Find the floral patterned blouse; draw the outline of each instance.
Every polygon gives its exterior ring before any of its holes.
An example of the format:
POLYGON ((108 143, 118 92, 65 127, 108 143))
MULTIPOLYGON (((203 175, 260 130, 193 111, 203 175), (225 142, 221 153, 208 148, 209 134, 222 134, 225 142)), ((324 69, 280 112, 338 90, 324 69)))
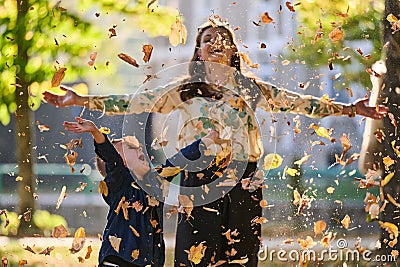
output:
POLYGON ((219 132, 221 138, 230 141, 215 146, 209 153, 216 153, 231 154, 231 158, 235 160, 254 162, 258 160, 263 153, 263 149, 259 125, 255 113, 255 107, 260 108, 268 112, 286 112, 304 115, 313 118, 321 118, 327 116, 338 116, 342 114, 344 104, 332 101, 326 97, 319 98, 309 95, 301 95, 275 86, 266 82, 249 80, 246 85, 235 83, 231 86, 222 87, 213 85, 215 89, 221 92, 222 97, 218 100, 198 95, 185 102, 181 100, 179 88, 182 81, 171 83, 165 86, 152 89, 145 89, 135 94, 125 95, 91 96, 89 102, 89 109, 102 111, 109 115, 132 113, 139 114, 145 112, 154 112, 166 114, 176 110, 180 110, 180 120, 177 124, 178 132, 177 140, 178 148, 182 148, 190 144, 194 141, 206 135, 209 128, 213 128, 219 132))

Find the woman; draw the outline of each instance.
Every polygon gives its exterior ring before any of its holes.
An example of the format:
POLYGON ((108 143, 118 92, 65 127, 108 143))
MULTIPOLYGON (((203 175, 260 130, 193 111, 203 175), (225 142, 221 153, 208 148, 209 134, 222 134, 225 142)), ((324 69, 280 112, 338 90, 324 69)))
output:
POLYGON ((215 264, 219 266, 257 266, 257 257, 261 236, 261 227, 258 220, 262 212, 259 203, 262 198, 262 189, 256 186, 251 190, 242 183, 249 178, 257 180, 257 163, 263 152, 260 132, 254 112, 256 106, 267 111, 296 113, 316 118, 345 115, 353 117, 357 114, 376 119, 382 119, 388 109, 384 107, 367 107, 367 99, 360 99, 350 105, 308 96, 300 95, 274 86, 268 83, 247 77, 240 72, 242 67, 234 35, 228 26, 222 23, 215 24, 207 23, 197 30, 196 45, 189 69, 189 77, 161 88, 146 91, 130 96, 79 96, 71 89, 65 88, 66 94, 62 96, 55 95, 49 92, 44 92, 44 99, 49 103, 60 107, 73 105, 84 106, 93 110, 104 111, 108 114, 117 114, 150 112, 157 112, 167 114, 179 108, 181 115, 181 121, 178 126, 180 148, 207 134, 207 128, 213 128, 227 137, 216 145, 215 151, 201 160, 196 160, 181 174, 181 194, 190 196, 194 207, 184 214, 179 214, 176 239, 175 256, 175 266, 207 266, 215 264), (190 188, 200 188, 205 189, 205 185, 218 193, 211 196, 207 193, 202 194, 190 188), (233 182, 229 188, 218 185, 227 178, 233 182), (205 161, 207 166, 195 167, 205 161), (130 106, 129 100, 136 105, 130 106))

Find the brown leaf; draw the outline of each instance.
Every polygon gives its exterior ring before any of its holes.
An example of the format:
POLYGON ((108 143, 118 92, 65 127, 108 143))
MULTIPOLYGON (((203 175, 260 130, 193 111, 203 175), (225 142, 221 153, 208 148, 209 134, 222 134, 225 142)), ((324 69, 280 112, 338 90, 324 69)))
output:
POLYGON ((271 23, 272 21, 273 23, 273 18, 270 17, 268 13, 269 12, 264 12, 261 17, 261 19, 262 23, 267 24, 271 23))
POLYGON ((55 226, 52 231, 52 237, 57 238, 62 238, 66 237, 70 234, 66 228, 66 227, 62 225, 57 225, 59 226, 55 226))
POLYGON ((122 240, 122 238, 119 238, 115 236, 109 236, 109 241, 111 244, 111 245, 115 251, 119 253, 120 245, 120 244, 122 240))
POLYGON ((22 267, 26 264, 28 264, 27 260, 20 260, 18 263, 18 267, 22 267))
POLYGON ((53 246, 49 247, 48 247, 39 253, 39 254, 50 255, 51 251, 52 251, 56 248, 53 246))
POLYGON ((286 4, 286 7, 290 10, 288 11, 295 12, 295 10, 290 1, 289 3, 288 1, 284 4, 286 4))
POLYGON ((314 231, 315 235, 322 234, 325 229, 326 229, 326 225, 325 221, 321 220, 320 220, 314 223, 314 231))
POLYGON ((37 126, 40 132, 43 132, 51 130, 49 129, 51 128, 47 125, 42 125, 38 124, 37 126))
POLYGON ((58 87, 61 83, 65 75, 65 70, 66 72, 67 68, 61 68, 56 71, 56 72, 53 76, 51 82, 52 87, 58 87))
POLYGON ((23 249, 26 250, 34 254, 36 254, 36 252, 29 246, 27 246, 23 249))
POLYGON ((180 44, 184 45, 186 43, 187 35, 187 31, 185 25, 178 19, 180 18, 176 18, 176 20, 171 26, 171 32, 169 36, 169 41, 172 46, 176 46, 180 44))
POLYGON ((330 39, 332 42, 336 42, 340 41, 343 37, 344 36, 343 31, 341 28, 341 26, 337 26, 339 27, 334 28, 328 35, 330 39))
POLYGON ((129 227, 132 231, 133 233, 136 237, 140 237, 140 235, 138 231, 131 225, 129 225, 129 227))
POLYGON ((144 54, 143 61, 146 63, 150 60, 153 49, 153 46, 150 44, 146 44, 142 46, 142 51, 144 54))
POLYGON ((83 227, 81 227, 76 230, 71 248, 69 249, 72 254, 74 254, 80 251, 83 247, 85 243, 86 239, 85 231, 83 227))
POLYGON ((179 195, 178 198, 180 204, 183 208, 187 215, 188 220, 190 216, 193 209, 194 208, 193 203, 190 199, 189 196, 185 195, 179 195))
POLYGON ((137 63, 135 59, 128 55, 124 53, 120 53, 119 55, 118 53, 118 57, 124 61, 131 65, 133 65, 133 66, 138 68, 140 66, 137 63))
POLYGON ((348 229, 350 224, 350 216, 346 214, 345 216, 341 221, 341 223, 345 229, 348 229))
POLYGON ((87 252, 85 256, 85 259, 89 259, 91 255, 92 251, 92 248, 90 244, 87 248, 87 252))
POLYGON ((98 192, 101 194, 102 194, 107 197, 108 195, 108 188, 106 182, 103 180, 99 182, 98 192))
POLYGON ((139 249, 136 249, 132 251, 131 255, 134 260, 137 260, 139 257, 140 252, 139 249))
POLYGON ((148 3, 147 8, 150 8, 151 5, 156 2, 156 0, 152 0, 148 3))

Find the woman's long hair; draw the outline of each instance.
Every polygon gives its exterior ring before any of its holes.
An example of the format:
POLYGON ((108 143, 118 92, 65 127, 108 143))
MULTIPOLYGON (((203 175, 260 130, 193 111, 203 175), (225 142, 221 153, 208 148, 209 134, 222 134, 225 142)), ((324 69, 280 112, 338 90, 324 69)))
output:
MULTIPOLYGON (((204 31, 212 27, 221 28, 227 30, 231 42, 235 47, 238 51, 234 34, 227 24, 219 24, 216 26, 209 22, 205 22, 198 30, 196 38, 196 43, 194 51, 189 68, 189 77, 183 81, 183 85, 179 88, 182 101, 185 101, 197 96, 218 99, 222 98, 222 92, 217 91, 208 84, 204 82, 204 78, 206 75, 206 71, 204 61, 199 58, 199 54, 198 52, 201 45, 201 38, 204 31)), ((239 53, 234 53, 231 59, 231 67, 233 67, 240 72, 242 68, 241 63, 240 57, 239 53)))

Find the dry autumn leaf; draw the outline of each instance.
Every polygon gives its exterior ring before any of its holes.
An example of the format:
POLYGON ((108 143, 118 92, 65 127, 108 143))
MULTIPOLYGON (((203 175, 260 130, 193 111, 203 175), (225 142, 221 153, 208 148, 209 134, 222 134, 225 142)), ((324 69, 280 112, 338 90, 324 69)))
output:
POLYGON ((50 127, 47 125, 42 125, 38 124, 37 126, 40 132, 45 132, 50 130, 50 127))
POLYGON ((196 245, 191 246, 189 251, 188 254, 188 259, 195 264, 199 264, 203 258, 207 247, 202 243, 198 244, 200 245, 194 246, 196 245))
POLYGON ((66 196, 66 186, 63 186, 60 193, 59 197, 56 204, 56 209, 60 209, 59 208, 63 200, 66 196))
POLYGON ((169 177, 177 175, 180 171, 181 173, 181 168, 179 167, 165 167, 161 169, 163 170, 159 173, 160 176, 165 177, 169 177))
POLYGON ((62 238, 66 237, 70 234, 64 225, 57 225, 59 226, 55 226, 52 231, 52 237, 57 238, 62 238))
POLYGON ((91 254, 93 250, 92 249, 91 245, 90 244, 87 248, 87 252, 85 256, 85 259, 90 259, 91 254))
POLYGON ((189 218, 194 207, 193 203, 190 199, 189 196, 185 195, 179 195, 178 198, 178 200, 180 204, 183 208, 186 214, 187 214, 187 218, 189 218))
POLYGON ((326 225, 325 221, 321 220, 320 220, 314 223, 314 231, 315 235, 322 234, 324 230, 325 232, 326 226, 326 225))
POLYGON ((95 62, 97 56, 97 52, 92 52, 89 56, 90 61, 89 59, 88 64, 89 66, 93 66, 95 62))
POLYGON ((51 86, 54 87, 58 87, 61 83, 65 75, 65 70, 66 72, 67 68, 61 68, 56 71, 56 72, 53 76, 51 82, 51 86))
POLYGON ((144 46, 143 44, 142 51, 144 54, 143 60, 145 63, 149 62, 150 59, 152 54, 153 48, 154 47, 150 44, 145 44, 144 46))
POLYGON ((281 156, 277 154, 273 153, 274 154, 268 154, 264 157, 264 161, 263 166, 262 166, 264 170, 269 170, 277 168, 281 165, 283 160, 281 156))
POLYGON ((122 240, 122 238, 119 238, 115 236, 109 236, 109 241, 114 250, 119 253, 120 245, 120 244, 122 240))
POLYGON ((169 41, 171 45, 175 47, 176 46, 180 44, 184 45, 186 43, 187 35, 187 31, 185 25, 181 22, 179 18, 176 18, 176 20, 171 26, 171 31, 169 37, 169 41))
POLYGON ((18 267, 22 267, 27 264, 28 264, 27 260, 20 260, 18 263, 18 267))
POLYGON ((102 194, 107 197, 108 195, 108 188, 106 182, 102 180, 102 181, 99 182, 98 192, 101 194, 102 194))
POLYGON ((268 13, 269 12, 264 12, 261 17, 261 19, 262 23, 267 24, 271 23, 272 21, 273 23, 273 18, 270 17, 268 13))
POLYGON ((307 236, 306 239, 302 239, 298 238, 297 240, 302 250, 303 249, 308 249, 312 248, 315 244, 315 242, 314 242, 312 237, 311 236, 307 236))
POLYGON ((110 129, 107 127, 100 127, 99 130, 101 133, 108 135, 110 133, 110 129))
POLYGON ((136 61, 135 59, 128 55, 124 53, 120 53, 119 52, 118 57, 121 59, 131 65, 138 68, 139 66, 136 61))
POLYGON ((334 28, 328 35, 331 41, 333 42, 337 42, 341 40, 343 38, 344 34, 342 29, 341 26, 337 26, 339 27, 334 28))
POLYGON ((71 248, 69 249, 72 255, 80 251, 83 247, 85 243, 86 239, 85 231, 83 227, 81 227, 76 230, 71 248))
POLYGON ((134 260, 137 260, 139 257, 140 252, 139 249, 136 249, 132 251, 131 255, 134 260))
POLYGON ((50 255, 51 251, 53 251, 55 248, 55 246, 50 246, 52 247, 48 247, 39 253, 39 254, 50 255))
POLYGON ((346 214, 345 216, 341 221, 341 223, 345 229, 348 229, 350 224, 351 218, 350 220, 350 216, 346 214))

